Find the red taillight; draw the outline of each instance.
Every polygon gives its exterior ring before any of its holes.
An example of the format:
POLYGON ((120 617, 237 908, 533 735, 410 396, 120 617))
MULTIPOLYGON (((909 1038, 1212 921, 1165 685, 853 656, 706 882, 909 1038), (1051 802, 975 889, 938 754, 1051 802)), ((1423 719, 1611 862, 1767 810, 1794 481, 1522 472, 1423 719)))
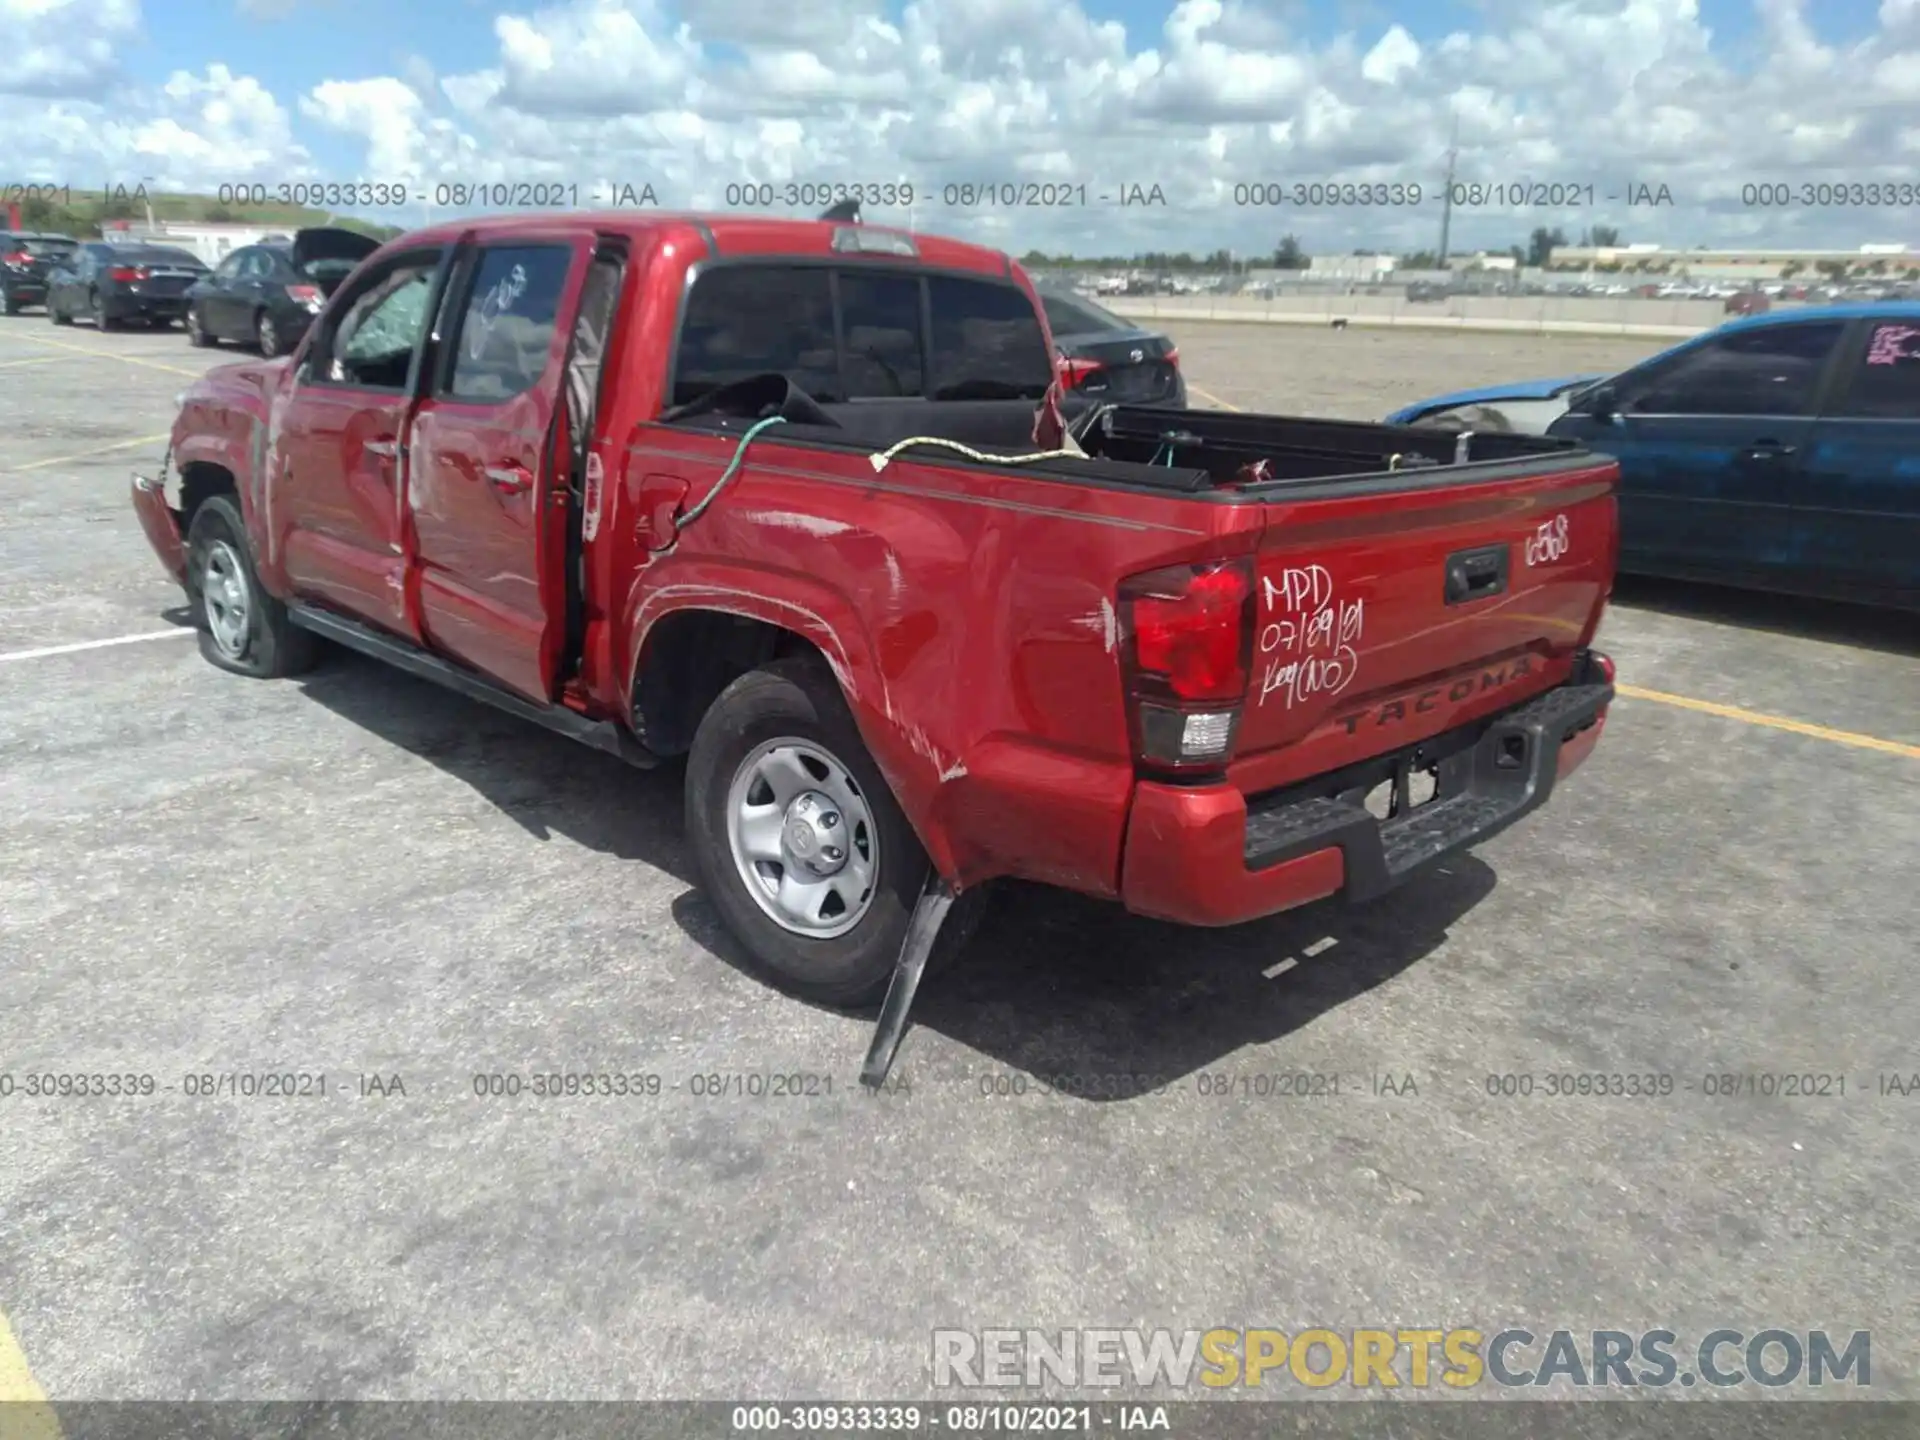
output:
POLYGON ((145 268, 123 267, 114 267, 109 272, 109 279, 118 282, 137 282, 147 280, 148 272, 145 268))
POLYGON ((1059 366, 1062 383, 1066 389, 1077 388, 1104 368, 1098 361, 1060 357, 1059 366))
POLYGON ((1169 346, 1163 357, 1164 362, 1171 367, 1178 368, 1179 360, 1179 353, 1176 346, 1169 346))
POLYGON ((22 251, 5 254, 0 257, 0 263, 16 267, 24 267, 30 264, 33 258, 29 253, 22 251))
POLYGON ((1127 579, 1119 590, 1136 753, 1144 763, 1172 769, 1221 768, 1229 758, 1250 676, 1254 590, 1250 558, 1170 567, 1127 579))
POLYGON ((324 296, 319 286, 301 284, 286 286, 286 292, 292 300, 313 310, 319 310, 324 296))

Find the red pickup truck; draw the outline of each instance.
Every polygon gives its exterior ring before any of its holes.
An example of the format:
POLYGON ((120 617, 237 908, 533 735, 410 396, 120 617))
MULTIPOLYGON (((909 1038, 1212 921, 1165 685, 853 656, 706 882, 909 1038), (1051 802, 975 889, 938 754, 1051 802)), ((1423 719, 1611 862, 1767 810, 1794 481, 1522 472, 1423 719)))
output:
POLYGON ((1027 276, 998 251, 856 223, 628 212, 459 220, 388 241, 339 287, 291 357, 217 367, 187 390, 159 472, 134 476, 133 503, 154 549, 189 596, 207 660, 251 677, 288 676, 312 663, 322 638, 378 657, 642 765, 684 757, 688 836, 715 909, 778 985, 848 1006, 885 997, 863 1079, 884 1079, 933 944, 956 898, 1005 875, 1063 886, 1177 923, 1230 925, 1338 893, 1361 901, 1535 809, 1595 745, 1612 695, 1613 665, 1589 646, 1613 584, 1616 464, 1561 441, 1246 414, 1111 406, 1063 416, 1052 344, 1027 276))

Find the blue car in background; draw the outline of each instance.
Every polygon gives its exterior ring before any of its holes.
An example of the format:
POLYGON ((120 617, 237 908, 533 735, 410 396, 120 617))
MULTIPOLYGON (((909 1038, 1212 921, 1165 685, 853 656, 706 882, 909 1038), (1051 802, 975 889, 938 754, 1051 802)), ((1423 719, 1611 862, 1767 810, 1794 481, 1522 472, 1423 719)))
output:
POLYGON ((1620 570, 1920 610, 1920 302, 1885 302, 1782 311, 1730 322, 1613 376, 1584 375, 1459 391, 1402 408, 1386 420, 1453 430, 1513 431, 1569 438, 1620 461, 1620 570))

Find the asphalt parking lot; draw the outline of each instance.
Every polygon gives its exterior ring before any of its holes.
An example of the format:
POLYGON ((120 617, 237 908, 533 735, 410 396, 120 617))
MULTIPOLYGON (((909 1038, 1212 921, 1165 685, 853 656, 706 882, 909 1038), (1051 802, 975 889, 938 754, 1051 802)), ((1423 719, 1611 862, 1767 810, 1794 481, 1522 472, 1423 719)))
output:
MULTIPOLYGON (((928 1394, 935 1326, 1378 1326, 1873 1330, 1873 1394, 1920 1399, 1912 1276, 1920 1273, 1920 1096, 1882 1092, 1920 1070, 1914 854, 1920 853, 1920 642, 1909 619, 1673 586, 1625 584, 1602 637, 1628 688, 1593 759, 1540 815, 1367 910, 1322 905, 1228 932, 1181 931, 1037 888, 1002 893, 959 967, 924 990, 888 1096, 857 1093, 869 1022, 779 997, 745 974, 690 877, 676 771, 646 774, 361 659, 338 655, 300 681, 249 683, 206 665, 127 505, 128 466, 156 458, 176 390, 215 360, 172 333, 54 331, 38 311, 0 322, 0 1074, 118 1072, 157 1076, 151 1099, 0 1099, 0 1353, 55 1399, 884 1397, 928 1394), (481 1099, 474 1076, 541 1069, 661 1076, 653 1098, 481 1099), (1570 1072, 1673 1076, 1666 1097, 1497 1097, 1488 1076, 1570 1072), (324 1097, 189 1097, 185 1076, 264 1071, 326 1075, 324 1097), (1096 1099, 1047 1092, 1041 1076, 1164 1076, 1096 1099), (801 1099, 734 1093, 735 1075, 825 1076, 801 1099), (1283 1097, 1262 1076, 1339 1075, 1338 1095, 1283 1097), (1836 1076, 1813 1098, 1775 1094, 1784 1075, 1836 1076)), ((1374 417, 1397 402, 1486 379, 1613 368, 1656 344, 1224 325, 1179 330, 1183 362, 1208 403, 1374 417)))

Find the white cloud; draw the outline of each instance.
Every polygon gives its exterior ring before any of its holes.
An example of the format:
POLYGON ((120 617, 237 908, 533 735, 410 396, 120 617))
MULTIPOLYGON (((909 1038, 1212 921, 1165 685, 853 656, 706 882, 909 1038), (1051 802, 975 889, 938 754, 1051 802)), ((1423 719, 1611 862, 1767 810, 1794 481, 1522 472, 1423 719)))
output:
MULTIPOLYGON (((139 5, 135 0, 0 0, 0 96, 99 98, 119 74, 118 49, 139 34, 139 5)), ((18 144, 21 137, 10 133, 9 144, 18 144)))
POLYGON ((1876 31, 1840 45, 1819 39, 1805 0, 1753 0, 1765 52, 1752 61, 1710 32, 1696 0, 1481 0, 1477 26, 1423 45, 1382 12, 1349 6, 1350 33, 1312 46, 1294 37, 1287 0, 1173 0, 1154 28, 1094 20, 1075 0, 913 0, 890 22, 878 0, 578 0, 492 16, 493 54, 482 67, 454 73, 432 52, 397 61, 397 73, 336 75, 280 97, 220 66, 140 87, 117 77, 141 28, 136 0, 0 0, 0 44, 13 61, 0 80, 0 127, 24 143, 20 179, 165 172, 181 185, 259 178, 574 180, 588 200, 601 182, 651 183, 665 205, 717 204, 730 181, 912 181, 937 201, 943 183, 1028 178, 1085 181, 1090 197, 1157 183, 1174 203, 1164 212, 1087 207, 956 213, 921 203, 916 223, 1043 248, 1253 248, 1292 230, 1309 245, 1427 244, 1437 232, 1438 208, 1232 210, 1235 181, 1405 180, 1435 193, 1452 122, 1460 124, 1460 178, 1591 185, 1596 203, 1557 212, 1456 210, 1456 238, 1505 247, 1537 225, 1615 224, 1631 238, 1690 242, 1761 234, 1782 245, 1876 239, 1889 217, 1784 211, 1742 216, 1734 207, 1742 182, 1873 178, 1911 183, 1920 99, 1920 0, 1881 0, 1876 31), (1666 184, 1676 203, 1659 211, 1607 202, 1633 184, 1666 184), (328 177, 313 174, 313 149, 337 158, 328 177))
POLYGON ((1361 68, 1363 79, 1385 85, 1393 85, 1407 72, 1417 68, 1421 55, 1420 48, 1404 28, 1395 23, 1366 55, 1361 68))

